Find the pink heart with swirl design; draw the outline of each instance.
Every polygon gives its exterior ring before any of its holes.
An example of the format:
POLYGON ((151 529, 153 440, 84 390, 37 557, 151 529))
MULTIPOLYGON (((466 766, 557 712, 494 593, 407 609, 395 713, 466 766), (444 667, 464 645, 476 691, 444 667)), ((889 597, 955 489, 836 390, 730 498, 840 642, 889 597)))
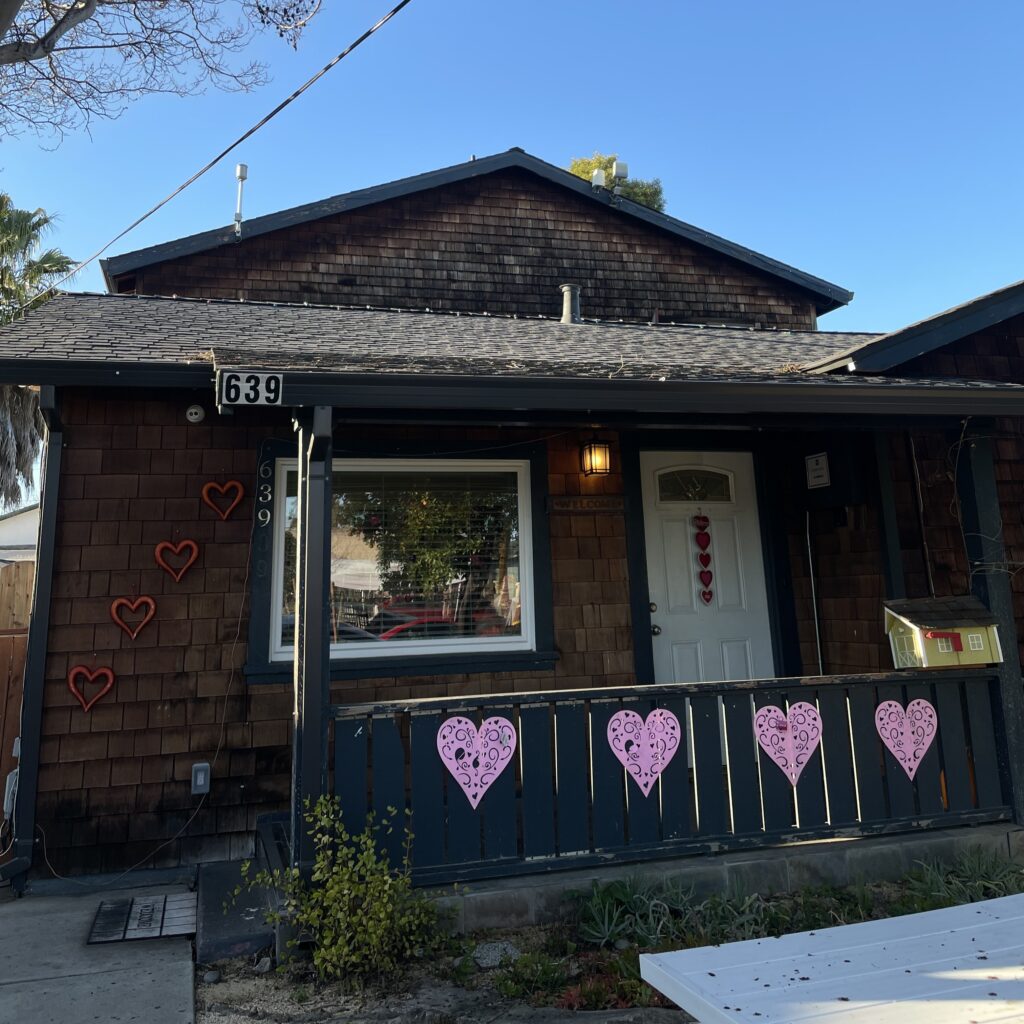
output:
POLYGON ((665 709, 655 709, 648 714, 646 721, 636 712, 629 710, 620 710, 610 718, 607 729, 607 739, 613 753, 642 791, 645 797, 649 795, 653 785, 674 756, 680 744, 681 732, 679 721, 673 713, 665 709))
POLYGON ((474 810, 488 789, 511 762, 517 747, 517 737, 514 725, 507 718, 496 716, 484 720, 479 730, 469 719, 456 715, 442 723, 437 734, 437 750, 444 764, 462 789, 474 810))
POLYGON ((876 729, 883 742, 905 771, 909 779, 913 780, 920 764, 935 738, 937 731, 937 714, 933 705, 924 699, 914 699, 905 708, 896 701, 885 701, 876 708, 875 721, 876 729))
POLYGON ((798 784, 801 773, 819 745, 821 738, 821 718, 816 708, 805 702, 798 702, 791 705, 787 716, 780 708, 770 705, 756 711, 754 726, 757 740, 763 751, 783 772, 794 787, 798 784))

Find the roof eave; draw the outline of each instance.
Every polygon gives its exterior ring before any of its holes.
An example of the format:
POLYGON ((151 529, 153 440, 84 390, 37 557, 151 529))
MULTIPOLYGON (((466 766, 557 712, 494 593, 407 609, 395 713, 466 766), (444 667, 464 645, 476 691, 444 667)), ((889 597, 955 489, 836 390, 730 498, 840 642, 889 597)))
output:
POLYGON ((1024 313, 1024 281, 1012 285, 856 347, 815 362, 805 364, 800 368, 812 375, 823 374, 842 369, 850 369, 856 372, 871 373, 890 370, 977 332, 1024 313))

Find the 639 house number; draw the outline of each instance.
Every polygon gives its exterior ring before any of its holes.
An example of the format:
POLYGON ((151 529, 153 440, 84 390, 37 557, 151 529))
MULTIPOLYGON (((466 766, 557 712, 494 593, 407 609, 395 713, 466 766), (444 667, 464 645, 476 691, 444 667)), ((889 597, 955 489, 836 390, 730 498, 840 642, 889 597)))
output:
POLYGON ((220 381, 219 396, 221 405, 280 405, 282 397, 282 374, 235 371, 221 371, 219 375, 220 381))

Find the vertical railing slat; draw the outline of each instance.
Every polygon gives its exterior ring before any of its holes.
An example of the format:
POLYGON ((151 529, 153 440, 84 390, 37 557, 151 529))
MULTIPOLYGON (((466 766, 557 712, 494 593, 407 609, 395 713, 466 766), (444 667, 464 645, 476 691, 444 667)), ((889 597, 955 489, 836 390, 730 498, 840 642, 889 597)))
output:
MULTIPOLYGON (((785 833, 793 828, 795 821, 795 802, 793 788, 784 774, 775 763, 759 749, 759 769, 761 781, 761 792, 766 833, 772 834, 785 833)), ((765 691, 755 695, 755 719, 757 710, 770 705, 777 707, 785 713, 786 709, 783 692, 775 691, 765 691)), ((753 720, 751 730, 755 729, 753 720)))
MULTIPOLYGON (((658 781, 654 784, 645 796, 635 779, 629 778, 627 771, 626 788, 628 842, 630 846, 649 846, 658 842, 660 837, 660 803, 661 795, 658 781)), ((638 701, 623 701, 623 710, 633 711, 645 722, 655 705, 651 699, 638 701)), ((614 757, 606 741, 602 756, 614 757)))
POLYGON ((680 745, 674 757, 662 774, 662 836, 664 841, 684 839, 693 835, 696 827, 689 757, 688 717, 686 699, 682 697, 671 697, 658 702, 676 716, 680 726, 680 745))
POLYGON ((596 850, 608 850, 619 849, 625 845, 625 801, 624 784, 628 783, 621 765, 611 752, 607 740, 607 730, 610 719, 620 708, 620 700, 604 700, 592 699, 590 710, 592 765, 592 821, 594 846, 596 850))
POLYGON ((850 743, 849 718, 845 689, 837 687, 823 687, 819 692, 818 701, 822 722, 822 755, 824 759, 829 818, 830 824, 834 826, 851 826, 857 822, 857 805, 852 753, 850 743))
MULTIPOLYGON (((515 755, 491 785, 478 807, 483 816, 484 848, 484 858, 489 861, 497 859, 514 858, 518 851, 516 809, 517 759, 515 755)), ((485 716, 500 715, 515 723, 515 709, 510 705, 505 707, 489 708, 485 716)))
POLYGON ((718 695, 710 694, 691 697, 691 707, 694 750, 694 772, 696 781, 698 814, 698 834, 702 836, 724 836, 730 829, 724 774, 724 763, 721 739, 720 702, 718 695))
POLYGON ((974 797, 972 789, 961 682, 956 679, 938 681, 936 685, 936 708, 938 720, 937 742, 940 748, 943 774, 949 813, 969 811, 974 808, 974 797))
MULTIPOLYGON (((919 809, 922 815, 935 815, 945 813, 941 784, 939 748, 936 735, 930 748, 919 763, 914 780, 919 809)), ((905 691, 908 705, 913 701, 919 699, 926 700, 934 706, 935 699, 931 686, 925 684, 908 686, 905 691)))
POLYGON ((387 854, 392 867, 398 867, 402 861, 406 822, 406 754, 401 735, 399 718, 394 714, 374 717, 372 723, 372 801, 375 823, 379 829, 379 845, 387 854))
POLYGON ((993 693, 997 692, 995 680, 976 680, 965 683, 972 753, 979 808, 998 807, 1004 803, 997 752, 997 742, 992 713, 993 693))
POLYGON ((336 719, 334 726, 335 763, 334 780, 334 791, 339 800, 345 828, 352 834, 357 834, 364 829, 369 811, 368 761, 369 739, 369 716, 336 719))
POLYGON ((862 824, 882 821, 888 816, 884 782, 883 748, 875 726, 875 712, 878 701, 874 686, 860 684, 849 689, 850 721, 862 824))
MULTIPOLYGON (((824 788, 823 751, 820 744, 805 763, 796 788, 797 808, 800 829, 819 829, 827 823, 827 817, 824 788)), ((787 695, 790 709, 797 702, 806 703, 817 710, 816 694, 814 690, 791 690, 787 695)))
POLYGON ((590 851, 589 827, 589 786, 586 709, 582 700, 576 700, 555 706, 556 749, 556 803, 558 848, 560 856, 590 851))
MULTIPOLYGON (((889 814, 891 818, 898 819, 913 817, 915 812, 914 786, 893 755, 886 750, 884 762, 886 784, 889 800, 889 814)), ((895 685, 878 687, 878 704, 888 701, 894 701, 905 707, 907 702, 903 687, 895 685)))
POLYGON ((414 864, 417 868, 432 867, 442 864, 444 860, 444 777, 447 772, 438 754, 436 739, 442 719, 439 713, 410 715, 411 781, 411 829, 414 834, 412 851, 414 864))
POLYGON ((551 713, 549 703, 523 705, 520 709, 519 739, 522 768, 522 820, 524 855, 527 859, 534 858, 554 857, 556 853, 554 800, 554 773, 551 713))
MULTIPOLYGON (((473 807, 463 789, 449 773, 446 779, 446 822, 447 828, 446 859, 449 864, 473 863, 482 859, 481 818, 478 808, 473 807)), ((458 715, 468 719, 479 730, 482 716, 477 705, 466 703, 447 707, 446 717, 458 715)))
POLYGON ((740 835, 756 834, 763 829, 763 821, 757 759, 757 743, 753 726, 754 718, 750 693, 741 692, 727 695, 723 699, 725 716, 729 774, 729 785, 735 834, 740 835))

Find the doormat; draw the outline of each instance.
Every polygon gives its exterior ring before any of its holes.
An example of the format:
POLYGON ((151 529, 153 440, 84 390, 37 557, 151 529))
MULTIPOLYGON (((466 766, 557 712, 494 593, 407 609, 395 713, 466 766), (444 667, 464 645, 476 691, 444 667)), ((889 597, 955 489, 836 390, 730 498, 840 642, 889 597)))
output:
POLYGON ((86 944, 107 943, 175 936, 192 936, 196 933, 197 910, 197 893, 190 892, 170 895, 151 895, 105 901, 100 903, 86 944))

